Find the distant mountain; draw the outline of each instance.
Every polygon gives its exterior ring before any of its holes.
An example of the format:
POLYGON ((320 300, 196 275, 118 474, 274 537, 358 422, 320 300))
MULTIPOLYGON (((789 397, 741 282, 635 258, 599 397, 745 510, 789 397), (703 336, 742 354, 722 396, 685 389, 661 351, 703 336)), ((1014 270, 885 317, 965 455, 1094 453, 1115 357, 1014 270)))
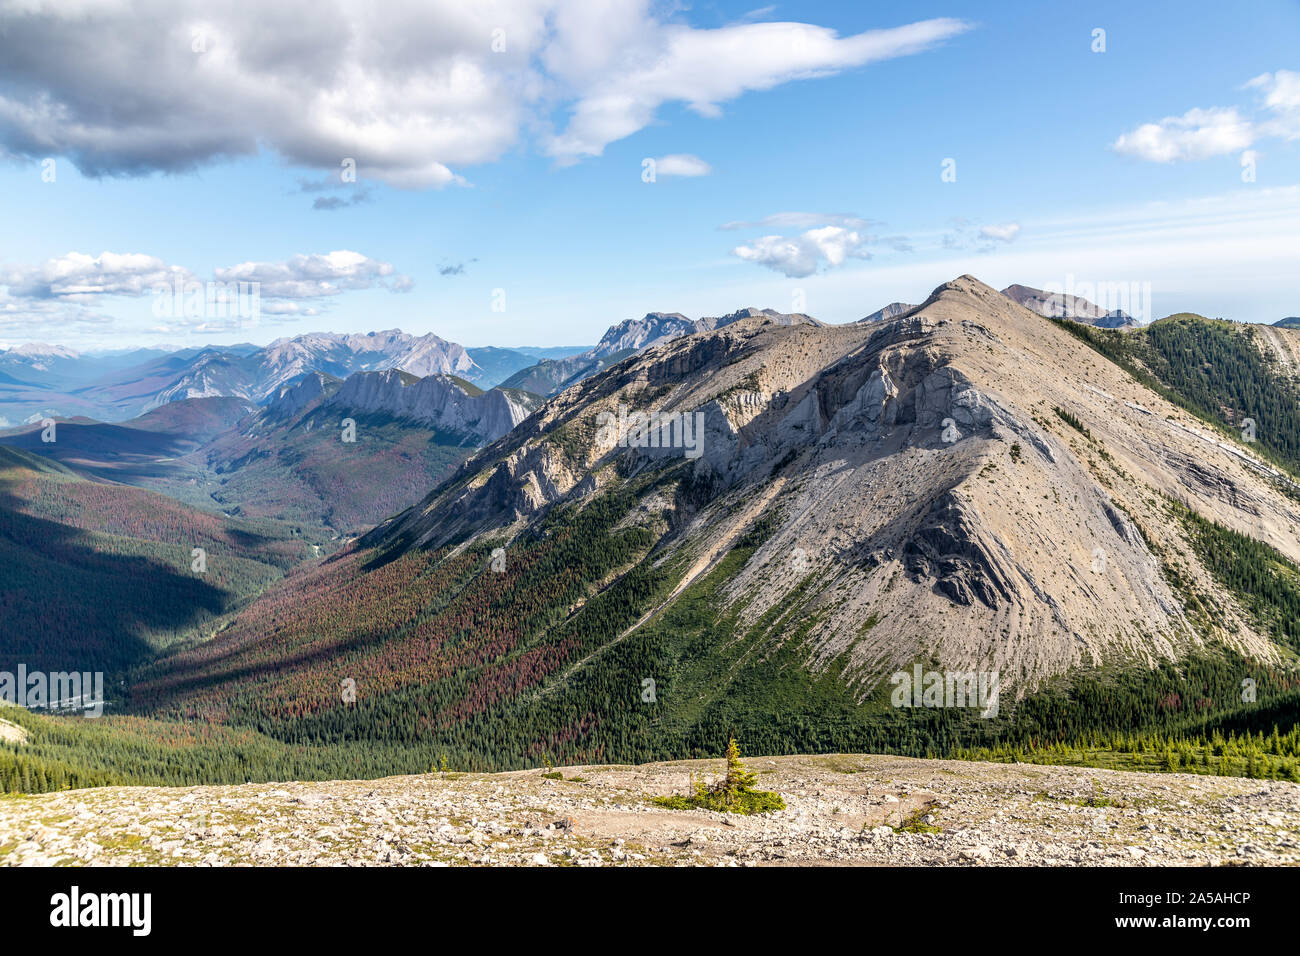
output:
POLYGON ((318 371, 341 377, 353 372, 399 368, 419 377, 437 374, 464 374, 475 370, 474 362, 463 347, 431 333, 416 337, 396 329, 364 334, 312 333, 291 338, 278 339, 253 356, 265 373, 265 380, 260 387, 267 393, 309 371, 318 371))
POLYGON ((513 348, 485 347, 467 348, 467 352, 477 368, 463 376, 483 388, 490 388, 503 382, 520 370, 533 365, 540 360, 562 358, 585 351, 588 347, 572 347, 544 348, 533 347, 513 348))
POLYGON ((1300 316, 1291 316, 1279 320, 1273 324, 1273 326, 1291 329, 1300 329, 1300 316))
POLYGON ((915 305, 899 302, 894 302, 856 321, 863 323, 869 323, 892 319, 896 318, 916 308, 915 305))
POLYGON ((631 355, 635 354, 634 350, 615 351, 598 356, 593 349, 577 355, 554 360, 545 359, 514 374, 501 383, 501 387, 519 389, 536 395, 547 396, 561 391, 569 385, 595 374, 631 355))
POLYGON ((591 346, 581 345, 575 346, 538 347, 534 346, 514 346, 511 351, 516 351, 535 359, 554 359, 568 357, 588 350, 591 346))
POLYGON ((394 330, 358 334, 312 333, 276 340, 264 347, 244 344, 168 350, 154 348, 81 353, 62 347, 31 343, 0 353, 0 428, 47 417, 64 418, 83 416, 100 421, 124 421, 171 402, 197 398, 232 397, 259 406, 271 400, 283 388, 316 371, 342 380, 354 372, 400 369, 421 378, 433 375, 454 375, 487 389, 541 360, 551 360, 583 351, 583 347, 466 348, 432 334, 417 336, 394 330))
MULTIPOLYGON (((81 414, 100 419, 120 421, 177 400, 211 397, 234 397, 259 406, 272 398, 281 388, 315 371, 343 379, 354 372, 400 368, 415 375, 452 374, 473 377, 482 373, 464 348, 432 334, 417 336, 394 330, 361 334, 312 333, 275 340, 264 348, 250 347, 188 349, 160 355, 148 349, 143 360, 128 365, 131 354, 94 359, 94 378, 72 376, 68 366, 88 359, 41 355, 44 373, 12 371, 24 384, 7 390, 0 381, 0 415, 9 406, 20 415, 81 414)), ((20 354, 5 364, 0 355, 0 373, 13 368, 32 368, 31 359, 20 354)))
POLYGON ((80 353, 67 347, 36 342, 29 342, 0 353, 0 365, 31 368, 40 371, 48 371, 51 367, 60 363, 73 362, 80 358, 80 353))
POLYGON ((1003 295, 1041 315, 1051 318, 1069 318, 1102 328, 1130 329, 1138 327, 1138 323, 1122 310, 1107 311, 1083 298, 1062 293, 1051 293, 1014 283, 1001 291, 1003 295))
MULTIPOLYGON (((185 458, 201 449, 209 442, 233 428, 254 409, 251 405, 235 398, 208 398, 179 401, 159 408, 131 421, 115 424, 87 420, 57 420, 54 442, 42 441, 42 425, 24 426, 0 432, 0 444, 40 455, 74 468, 78 474, 170 491, 169 481, 182 482, 192 477, 185 458)), ((191 503, 204 504, 201 498, 191 503)))
POLYGON ((343 381, 324 372, 309 372, 283 387, 261 408, 245 398, 223 397, 179 398, 126 422, 57 421, 55 442, 44 443, 40 424, 0 432, 0 443, 62 462, 80 474, 164 492, 195 507, 289 523, 318 544, 366 528, 408 506, 476 448, 502 436, 530 413, 540 399, 516 390, 482 390, 466 380, 447 375, 416 376, 392 370, 356 373, 343 381), (344 441, 343 420, 354 420, 354 441, 344 441))
POLYGON ((432 375, 417 379, 398 370, 354 374, 348 378, 326 404, 344 409, 367 413, 382 413, 393 417, 433 426, 439 430, 472 436, 476 444, 487 444, 506 434, 540 403, 540 399, 515 390, 494 389, 485 391, 462 379, 445 375, 432 375))
POLYGON ((679 313, 648 312, 643 318, 626 320, 610 327, 594 347, 576 355, 553 361, 545 360, 518 372, 505 380, 502 385, 522 389, 541 395, 554 394, 607 368, 638 352, 668 342, 685 335, 714 330, 745 319, 760 319, 776 325, 810 324, 822 325, 818 320, 803 314, 787 314, 768 309, 745 308, 721 317, 708 317, 692 320, 679 313))
POLYGON ((643 318, 626 320, 610 327, 595 346, 586 354, 596 358, 609 356, 615 353, 627 353, 637 351, 699 330, 695 322, 678 313, 661 313, 655 312, 646 314, 643 318))

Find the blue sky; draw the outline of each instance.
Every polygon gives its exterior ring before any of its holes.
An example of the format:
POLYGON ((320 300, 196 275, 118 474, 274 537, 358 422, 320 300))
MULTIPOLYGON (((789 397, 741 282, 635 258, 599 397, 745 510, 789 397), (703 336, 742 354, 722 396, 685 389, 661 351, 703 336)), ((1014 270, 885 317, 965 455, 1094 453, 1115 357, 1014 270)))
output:
POLYGON ((379 21, 366 5, 337 4, 353 47, 288 5, 259 34, 186 3, 107 8, 98 19, 66 10, 0 15, 0 209, 0 344, 42 340, 79 348, 265 340, 310 331, 428 330, 468 346, 590 344, 612 323, 653 310, 712 316, 750 305, 805 311, 832 323, 856 319, 893 300, 918 302, 936 285, 966 271, 996 286, 1132 285, 1150 290, 1150 318, 1186 310, 1257 322, 1300 313, 1300 3, 1088 4, 1086 12, 1055 3, 846 3, 662 5, 522 0, 471 16, 452 4, 391 5, 379 21), (156 281, 173 277, 259 280, 262 311, 257 323, 157 315, 156 281), (342 184, 339 169, 353 156, 360 181, 342 184), (644 181, 645 159, 659 159, 653 183, 644 181))

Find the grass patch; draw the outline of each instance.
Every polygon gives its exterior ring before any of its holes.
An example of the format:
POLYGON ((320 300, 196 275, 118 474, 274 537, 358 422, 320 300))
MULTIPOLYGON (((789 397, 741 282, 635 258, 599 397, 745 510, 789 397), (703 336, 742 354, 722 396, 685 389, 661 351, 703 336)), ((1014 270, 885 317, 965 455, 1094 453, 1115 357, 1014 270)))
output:
POLYGON ((892 827, 896 833, 920 833, 937 834, 943 831, 938 826, 925 822, 924 817, 932 815, 932 810, 926 806, 915 810, 904 818, 899 825, 892 827))

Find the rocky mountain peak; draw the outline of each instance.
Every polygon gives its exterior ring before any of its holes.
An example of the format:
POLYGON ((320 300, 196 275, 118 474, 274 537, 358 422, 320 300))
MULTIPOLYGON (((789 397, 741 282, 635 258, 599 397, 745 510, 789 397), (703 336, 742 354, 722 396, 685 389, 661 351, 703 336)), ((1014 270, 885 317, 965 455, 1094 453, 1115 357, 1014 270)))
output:
MULTIPOLYGON (((1192 568, 1201 588, 1215 587, 1160 508, 1160 494, 1186 498, 1222 524, 1251 529, 1287 555, 1300 559, 1300 543, 1275 530, 1295 523, 1294 507, 1253 468, 1190 431, 1190 416, 1105 362, 1073 336, 970 275, 941 284, 924 303, 899 318, 848 326, 776 325, 757 315, 662 344, 556 395, 521 426, 477 454, 421 505, 376 530, 367 544, 435 547, 471 535, 526 527, 558 503, 579 502, 633 476, 662 475, 679 489, 656 506, 668 532, 659 547, 684 559, 689 584, 763 516, 776 527, 728 591, 754 619, 787 600, 805 575, 790 571, 796 549, 816 574, 817 625, 808 638, 819 656, 849 655, 864 672, 931 654, 968 667, 1001 667, 1006 684, 1031 681, 1140 645, 1152 656, 1170 656, 1193 640, 1178 594, 1164 577, 1154 547, 1192 568), (655 441, 601 433, 600 424, 640 413, 686 430, 687 441, 655 441), (869 638, 853 643, 867 619, 875 620, 869 638), (1055 409, 1084 424, 1075 430, 1055 409)), ((1269 644, 1238 621, 1241 647, 1267 655, 1269 644)))

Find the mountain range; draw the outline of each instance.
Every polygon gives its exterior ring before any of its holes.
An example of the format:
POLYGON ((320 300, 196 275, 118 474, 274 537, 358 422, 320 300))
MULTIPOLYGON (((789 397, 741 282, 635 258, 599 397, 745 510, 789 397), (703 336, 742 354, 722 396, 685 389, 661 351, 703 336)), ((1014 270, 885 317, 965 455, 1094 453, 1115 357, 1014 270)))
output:
MULTIPOLYGON (((144 644, 116 674, 123 689, 100 727, 61 736, 32 729, 32 756, 126 783, 362 776, 421 771, 441 762, 462 769, 687 758, 712 752, 732 732, 758 753, 882 750, 920 754, 1155 731, 1209 733, 1295 725, 1300 622, 1300 331, 1180 315, 1121 329, 1041 313, 965 275, 913 306, 898 304, 845 326, 756 308, 698 321, 667 312, 616 325, 570 369, 542 372, 577 355, 529 366, 550 395, 504 383, 486 391, 453 372, 307 370, 263 395, 179 399, 126 423, 63 422, 52 445, 31 428, 9 435, 17 500, 40 513, 42 466, 84 487, 167 493, 190 509, 206 500, 210 520, 256 523, 265 542, 320 551, 247 590, 226 590, 191 632, 144 644), (994 713, 891 706, 891 678, 916 668, 997 676, 1001 705, 994 713), (240 748, 172 743, 161 763, 146 749, 192 725, 241 736, 240 748), (1262 705, 1243 710, 1242 679, 1259 684, 1262 705)), ((60 632, 59 653, 76 658, 76 629, 60 632)), ((10 537, 16 556, 37 536, 10 537)))
POLYGON ((292 531, 328 548, 340 535, 364 529, 417 500, 427 487, 477 447, 508 432, 533 409, 537 397, 511 390, 483 390, 455 376, 435 374, 420 378, 398 370, 356 373, 342 381, 324 372, 309 372, 284 387, 263 408, 237 397, 204 397, 175 400, 130 421, 114 424, 83 420, 58 423, 54 442, 44 441, 46 429, 40 424, 0 432, 0 443, 45 455, 89 477, 129 484, 168 494, 192 506, 285 523, 292 531))
POLYGON ((342 379, 355 372, 399 369, 415 376, 454 375, 487 389, 536 361, 581 351, 581 347, 550 349, 465 348, 430 333, 419 336, 394 330, 361 334, 312 333, 276 340, 264 347, 245 345, 214 347, 167 352, 156 349, 82 355, 68 348, 31 343, 0 354, 0 426, 47 417, 86 417, 119 422, 177 400, 210 397, 235 397, 254 404, 265 404, 283 388, 316 371, 342 379))

